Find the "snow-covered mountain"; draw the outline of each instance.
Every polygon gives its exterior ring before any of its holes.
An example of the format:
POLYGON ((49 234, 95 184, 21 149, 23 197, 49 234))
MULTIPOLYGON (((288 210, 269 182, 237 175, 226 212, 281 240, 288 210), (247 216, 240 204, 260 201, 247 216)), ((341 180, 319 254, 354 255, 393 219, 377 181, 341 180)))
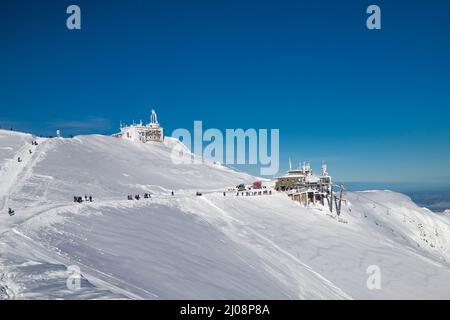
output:
POLYGON ((37 138, 27 134, 0 130, 0 298, 38 298, 211 299, 343 299, 450 298, 450 216, 446 213, 438 214, 417 206, 407 196, 389 191, 369 191, 344 194, 349 203, 343 209, 341 222, 325 208, 304 208, 281 193, 263 196, 237 197, 231 192, 224 196, 223 191, 242 182, 252 182, 255 178, 215 164, 174 164, 171 160, 172 149, 180 142, 169 138, 163 143, 142 144, 99 135, 49 139, 37 138), (78 266, 83 277, 80 290, 69 290, 66 284, 69 266, 78 266), (367 287, 368 266, 377 266, 381 273, 381 288, 372 290, 367 287), (151 192, 153 198, 129 201, 126 195, 151 192), (94 195, 93 203, 73 203, 73 196, 94 195), (15 210, 15 216, 8 216, 8 207, 15 210), (194 194, 198 191, 204 193, 200 198, 194 194), (38 146, 31 144, 36 139, 38 146))

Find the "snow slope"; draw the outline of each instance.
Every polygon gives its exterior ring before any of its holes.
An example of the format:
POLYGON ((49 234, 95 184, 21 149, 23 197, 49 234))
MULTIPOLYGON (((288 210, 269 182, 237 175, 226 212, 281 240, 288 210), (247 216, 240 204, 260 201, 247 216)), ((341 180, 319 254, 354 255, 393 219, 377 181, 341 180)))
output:
POLYGON ((388 191, 370 191, 345 194, 350 203, 343 209, 344 224, 325 208, 306 209, 281 194, 250 197, 236 197, 232 192, 223 197, 222 191, 239 183, 252 181, 254 177, 209 163, 177 165, 171 161, 171 154, 176 141, 168 138, 164 143, 140 144, 103 136, 82 136, 71 139, 41 139, 31 155, 25 155, 33 136, 0 131, 1 164, 0 187, 2 201, 15 209, 17 214, 11 218, 3 208, 0 214, 0 298, 19 299, 50 298, 87 299, 209 299, 345 299, 450 298, 450 217, 446 214, 436 214, 417 206, 406 196, 388 191), (83 277, 80 291, 69 290, 66 285, 68 267, 75 265, 80 268, 83 277), (367 267, 375 265, 381 269, 381 290, 367 289, 367 267), (126 195, 152 191, 153 198, 128 202, 126 195), (80 204, 73 203, 73 195, 93 194, 95 202, 80 204), (21 164, 14 162, 19 153, 26 158, 21 164), (197 190, 204 192, 203 197, 194 196, 197 190))

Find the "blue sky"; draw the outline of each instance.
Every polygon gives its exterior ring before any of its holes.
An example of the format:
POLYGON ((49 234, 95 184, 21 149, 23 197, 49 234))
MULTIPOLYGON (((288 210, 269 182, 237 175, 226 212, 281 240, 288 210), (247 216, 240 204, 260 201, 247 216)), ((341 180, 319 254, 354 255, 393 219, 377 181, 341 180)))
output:
MULTIPOLYGON (((35 1, 2 1, 0 13, 0 126, 50 135, 58 128, 65 134, 112 133, 117 130, 119 121, 147 120, 149 109, 155 107, 167 134, 178 127, 192 129, 194 120, 202 120, 204 128, 280 128, 281 171, 287 169, 289 155, 295 163, 307 159, 318 170, 322 159, 327 160, 331 171, 339 180, 350 181, 406 182, 437 184, 447 184, 450 180, 450 3, 446 1, 248 1, 244 0, 212 1, 35 1), (366 9, 369 4, 378 4, 382 11, 382 30, 370 31, 365 27, 366 9), (70 31, 66 28, 66 7, 71 4, 80 5, 82 13, 82 30, 70 31)), ((258 168, 250 167, 249 172, 256 172, 258 168)))

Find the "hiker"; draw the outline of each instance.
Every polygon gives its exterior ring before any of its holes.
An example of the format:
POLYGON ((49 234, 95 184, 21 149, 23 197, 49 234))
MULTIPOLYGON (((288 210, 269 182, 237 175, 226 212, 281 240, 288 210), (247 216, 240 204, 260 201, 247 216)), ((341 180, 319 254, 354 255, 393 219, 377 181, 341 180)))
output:
POLYGON ((172 190, 171 195, 174 196, 174 191, 173 192, 172 190))
POLYGON ((30 150, 29 148, 29 153, 32 154, 31 148, 30 150))
POLYGON ((226 196, 226 192, 223 192, 223 196, 226 196))
POLYGON ((93 200, 92 195, 90 195, 89 198, 89 202, 92 202, 93 200))
POLYGON ((74 202, 77 202, 78 201, 77 196, 74 196, 74 202))
POLYGON ((81 196, 79 196, 78 199, 78 203, 82 203, 83 201, 81 196))
POLYGON ((15 211, 10 208, 8 208, 8 213, 11 217, 12 216, 15 214, 15 211))
POLYGON ((135 195, 135 199, 138 200, 140 199, 140 196, 139 195, 135 195))
POLYGON ((18 158, 18 162, 22 162, 21 158, 19 156, 18 158))
POLYGON ((133 200, 132 196, 130 195, 128 195, 128 200, 133 200))

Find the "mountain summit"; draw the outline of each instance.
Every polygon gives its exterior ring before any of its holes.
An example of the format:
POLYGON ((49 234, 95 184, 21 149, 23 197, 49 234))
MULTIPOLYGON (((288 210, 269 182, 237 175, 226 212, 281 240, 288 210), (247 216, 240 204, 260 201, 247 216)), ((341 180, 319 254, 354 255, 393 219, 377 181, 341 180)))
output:
POLYGON ((305 208, 282 193, 249 197, 243 197, 227 190, 241 183, 250 183, 258 178, 213 163, 175 164, 171 161, 172 151, 180 142, 171 138, 144 144, 117 138, 97 135, 45 139, 22 133, 0 130, 0 298, 11 299, 59 298, 192 299, 345 299, 450 298, 450 217, 446 214, 438 214, 417 206, 407 196, 389 191, 346 192, 347 204, 342 210, 341 219, 324 208, 305 208), (80 273, 79 287, 72 288, 69 284, 74 271, 80 273), (150 194, 150 198, 129 201, 127 195, 150 194), (93 197, 93 202, 74 202, 74 197, 93 197), (379 277, 377 287, 371 285, 374 276, 379 277), (8 208, 15 210, 13 215, 8 214, 8 208))

